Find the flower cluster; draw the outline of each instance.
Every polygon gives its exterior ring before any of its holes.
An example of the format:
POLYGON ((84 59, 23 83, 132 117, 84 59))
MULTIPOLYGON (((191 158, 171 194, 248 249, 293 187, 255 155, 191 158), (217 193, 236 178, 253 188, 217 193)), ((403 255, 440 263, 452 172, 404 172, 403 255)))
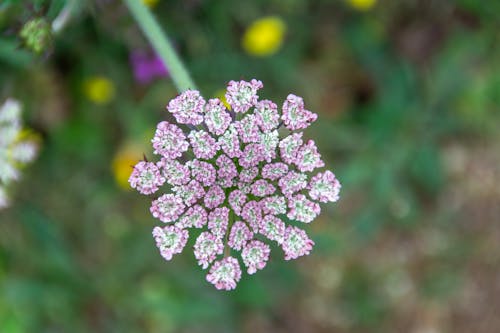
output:
POLYGON ((26 164, 32 161, 36 156, 38 147, 33 138, 30 138, 29 132, 22 129, 21 117, 21 106, 19 102, 9 98, 0 108, 0 209, 5 208, 9 203, 6 189, 9 184, 20 178, 20 169, 26 164))
POLYGON ((269 241, 276 242, 283 250, 285 260, 291 260, 310 253, 314 243, 302 229, 289 223, 296 220, 295 225, 312 222, 320 212, 319 202, 336 202, 341 185, 331 171, 320 172, 311 177, 307 174, 325 165, 313 140, 304 141, 302 131, 317 119, 317 115, 305 109, 302 98, 290 94, 284 102, 280 112, 276 104, 268 100, 258 100, 258 90, 263 87, 262 82, 254 79, 250 81, 230 81, 225 98, 231 107, 229 111, 219 99, 206 100, 195 90, 187 90, 169 102, 167 109, 176 119, 177 125, 163 120, 158 125, 152 144, 159 161, 140 161, 134 168, 129 180, 131 186, 146 195, 157 193, 160 187, 166 187, 168 193, 157 195, 150 208, 152 215, 167 225, 154 228, 153 234, 162 256, 169 261, 173 254, 180 253, 186 245, 190 228, 203 229, 194 242, 194 255, 201 267, 209 270, 206 278, 218 289, 230 290, 235 288, 242 275, 240 263, 234 255, 240 251, 241 260, 249 275, 264 268, 270 257, 269 241))

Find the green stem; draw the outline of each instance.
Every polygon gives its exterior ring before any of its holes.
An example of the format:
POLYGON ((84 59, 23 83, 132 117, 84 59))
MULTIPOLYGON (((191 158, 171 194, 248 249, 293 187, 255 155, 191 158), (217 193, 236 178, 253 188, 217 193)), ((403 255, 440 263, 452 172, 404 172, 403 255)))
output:
MULTIPOLYGON (((225 236, 225 240, 224 245, 225 246, 224 251, 224 257, 228 257, 230 254, 230 248, 228 244, 229 235, 233 224, 235 219, 234 213, 232 209, 230 209, 228 225, 225 236)), ((227 193, 226 196, 227 197, 228 197, 227 193)), ((229 207, 229 202, 228 205, 229 207)))
POLYGON ((82 5, 78 0, 68 0, 66 4, 57 17, 53 20, 52 24, 52 28, 53 34, 57 34, 61 33, 70 20, 72 16, 76 15, 82 5))
POLYGON ((147 7, 143 4, 141 0, 124 0, 130 11, 145 35, 168 68, 169 72, 179 93, 189 89, 197 89, 189 74, 174 50, 168 38, 159 25, 147 7))

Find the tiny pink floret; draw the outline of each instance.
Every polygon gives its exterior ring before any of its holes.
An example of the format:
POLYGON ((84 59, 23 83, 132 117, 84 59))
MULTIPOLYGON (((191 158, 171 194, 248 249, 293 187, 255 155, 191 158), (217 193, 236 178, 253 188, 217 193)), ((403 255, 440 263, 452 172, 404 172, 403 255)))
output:
POLYGON ((152 233, 155 240, 157 246, 161 254, 165 260, 171 260, 174 254, 181 253, 186 244, 189 235, 187 230, 179 228, 173 225, 162 227, 155 227, 152 233))
POLYGON ((166 179, 161 175, 159 168, 155 165, 157 164, 150 162, 142 161, 137 163, 134 167, 132 172, 129 178, 129 182, 132 188, 136 189, 141 193, 146 195, 154 193, 162 186, 166 179))
POLYGON ((266 265, 269 258, 270 252, 270 247, 266 244, 261 241, 257 240, 251 240, 243 249, 241 255, 244 263, 247 267, 247 274, 254 274, 258 270, 262 270, 266 265))
POLYGON ((207 281, 211 283, 219 290, 230 290, 235 289, 237 284, 241 278, 241 269, 237 259, 233 257, 226 257, 221 260, 214 263, 211 268, 209 273, 206 277, 207 281))
POLYGON ((198 91, 194 90, 187 90, 170 101, 167 107, 167 111, 173 114, 176 120, 180 124, 185 124, 198 125, 202 123, 204 119, 203 115, 204 111, 205 101, 198 91))

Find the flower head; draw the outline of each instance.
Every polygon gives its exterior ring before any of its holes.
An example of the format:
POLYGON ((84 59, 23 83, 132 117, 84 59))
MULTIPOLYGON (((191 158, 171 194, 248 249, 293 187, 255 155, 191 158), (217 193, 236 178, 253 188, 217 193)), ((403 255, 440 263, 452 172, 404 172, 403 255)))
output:
POLYGON ((165 260, 171 260, 174 254, 181 253, 186 244, 188 237, 188 230, 182 229, 172 225, 162 227, 155 227, 152 233, 155 240, 157 246, 165 260))
POLYGON ((22 129, 21 112, 21 104, 16 100, 12 99, 8 99, 0 107, 0 209, 7 207, 9 203, 7 188, 14 181, 18 180, 21 175, 20 169, 35 158, 38 152, 38 148, 36 136, 29 131, 22 129))
POLYGON ((285 260, 295 259, 299 257, 304 255, 308 255, 312 249, 314 242, 310 240, 305 231, 296 227, 290 226, 286 228, 284 235, 284 239, 282 243, 282 248, 285 253, 285 260))
POLYGON ((85 80, 83 84, 83 89, 86 96, 90 101, 98 105, 103 105, 107 104, 113 100, 115 96, 115 86, 113 82, 109 78, 102 76, 93 76, 85 80))
POLYGON ((182 199, 178 196, 173 194, 165 194, 153 201, 150 210, 153 216, 163 222, 171 222, 176 221, 183 212, 184 212, 185 206, 182 199))
POLYGON ((190 124, 197 125, 203 122, 203 117, 205 101, 198 91, 194 90, 188 90, 183 93, 170 101, 166 109, 171 113, 172 113, 179 124, 190 124))
POLYGON ((200 266, 204 269, 208 268, 209 264, 215 260, 218 255, 222 254, 224 247, 221 238, 217 236, 210 232, 202 232, 198 237, 194 246, 194 254, 200 266))
POLYGON ((129 182, 132 188, 137 189, 140 193, 145 194, 151 194, 157 191, 159 187, 165 182, 165 178, 161 175, 160 170, 155 163, 151 162, 144 161, 140 161, 135 165, 133 170, 129 178, 129 182))
POLYGON ((229 290, 235 289, 237 284, 241 277, 241 269, 239 265, 238 260, 232 257, 226 257, 221 260, 215 262, 211 268, 209 273, 206 278, 211 283, 218 289, 229 290))
POLYGON ((167 107, 179 124, 171 124, 165 121, 160 122, 152 142, 155 154, 160 155, 159 162, 140 161, 134 168, 129 180, 131 186, 147 196, 155 193, 150 210, 153 216, 168 226, 155 229, 155 236, 163 256, 168 260, 184 247, 188 228, 203 228, 194 245, 194 255, 201 267, 209 270, 206 278, 218 289, 233 290, 241 277, 240 263, 235 255, 238 251, 248 274, 252 274, 264 268, 270 257, 270 242, 275 242, 282 247, 286 261, 311 253, 314 243, 301 228, 288 225, 287 218, 302 223, 311 223, 320 212, 319 202, 337 201, 340 184, 331 171, 323 171, 311 177, 309 173, 325 166, 314 140, 304 140, 302 131, 318 117, 305 109, 302 98, 289 94, 280 112, 276 103, 267 100, 259 101, 257 93, 263 82, 252 81, 231 81, 228 86, 226 97, 231 109, 227 109, 219 99, 204 100, 198 91, 189 90, 174 98, 167 107), (281 138, 279 133, 281 126, 291 133, 281 138), (164 183, 168 184, 166 193, 156 194, 164 183))
POLYGON ((286 30, 286 26, 283 20, 278 17, 271 16, 262 18, 255 21, 248 27, 244 34, 242 41, 242 45, 245 51, 251 55, 256 56, 268 56, 277 52, 281 48, 286 30))
POLYGON ((258 270, 260 270, 264 268, 269 258, 270 252, 270 247, 266 244, 261 241, 257 240, 253 240, 246 244, 242 252, 242 258, 245 265, 248 269, 247 270, 248 274, 254 274, 258 270))
POLYGON ((227 88, 226 98, 227 102, 231 105, 234 112, 239 112, 244 113, 257 104, 258 98, 257 91, 263 87, 262 81, 257 80, 253 79, 249 82, 243 81, 230 81, 227 88))

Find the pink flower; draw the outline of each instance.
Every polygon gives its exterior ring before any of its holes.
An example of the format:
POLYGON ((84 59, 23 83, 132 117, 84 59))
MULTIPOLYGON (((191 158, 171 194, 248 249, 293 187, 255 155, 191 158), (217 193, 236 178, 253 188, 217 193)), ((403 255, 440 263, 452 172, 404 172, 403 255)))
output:
POLYGON ((188 163, 191 170, 191 176, 199 182, 204 186, 210 186, 214 184, 216 180, 216 171, 213 165, 207 162, 202 161, 195 159, 188 163))
POLYGON ((248 224, 254 232, 257 232, 260 221, 262 218, 262 213, 260 204, 256 201, 249 201, 244 206, 242 211, 241 216, 248 224))
POLYGON ((317 217, 321 210, 318 202, 338 201, 340 184, 331 171, 326 170, 313 175, 309 174, 325 165, 313 140, 304 140, 302 130, 311 124, 318 116, 305 109, 302 98, 290 94, 280 110, 274 102, 267 100, 259 101, 257 93, 262 86, 260 80, 232 81, 228 85, 226 97, 231 106, 229 112, 219 99, 211 99, 206 103, 198 91, 188 90, 169 102, 167 109, 177 119, 177 125, 163 121, 159 123, 152 143, 155 154, 160 155, 160 161, 156 163, 145 161, 137 163, 129 180, 132 187, 147 195, 157 192, 164 183, 168 184, 157 198, 152 200, 151 210, 152 216, 163 222, 172 224, 164 228, 155 227, 154 235, 163 257, 168 260, 185 247, 189 228, 201 228, 193 248, 198 264, 204 269, 209 269, 206 279, 218 289, 230 290, 235 288, 241 277, 241 269, 237 258, 229 255, 238 252, 248 274, 253 274, 266 266, 270 255, 269 242, 275 242, 282 247, 287 261, 310 253, 314 243, 303 230, 288 223, 310 223, 317 217), (293 132, 282 138, 283 127, 293 132))
POLYGON ((238 172, 236 167, 234 163, 228 156, 224 155, 221 155, 217 158, 216 162, 218 169, 217 174, 220 179, 229 180, 231 180, 238 176, 238 172))
POLYGON ((242 167, 246 168, 249 168, 257 166, 260 162, 264 160, 263 151, 262 145, 256 143, 253 143, 246 145, 243 151, 242 156, 241 155, 239 159, 239 163, 242 167))
POLYGON ((286 208, 285 197, 276 195, 274 196, 270 196, 263 198, 260 202, 261 207, 264 214, 269 214, 274 215, 285 214, 286 212, 286 208))
POLYGON ((248 228, 247 224, 241 221, 238 221, 233 224, 229 237, 228 245, 232 248, 236 250, 240 251, 247 242, 253 238, 253 232, 248 228))
POLYGON ((323 167, 325 163, 321 159, 321 157, 317 150, 315 143, 311 140, 310 140, 305 144, 298 150, 295 163, 297 167, 301 172, 312 171, 316 168, 323 167))
POLYGON ((141 161, 135 165, 130 177, 129 178, 129 182, 132 188, 137 189, 140 193, 148 195, 153 193, 157 191, 159 187, 165 182, 165 178, 160 174, 160 170, 155 164, 151 162, 141 161))
POLYGON ((210 212, 208 216, 208 229, 215 235, 220 238, 221 238, 225 235, 228 228, 229 216, 229 209, 226 207, 220 207, 222 208, 217 208, 210 212))
POLYGON ((194 204, 201 198, 205 195, 205 190, 199 182, 195 180, 190 180, 188 184, 177 186, 172 188, 173 193, 174 192, 182 198, 187 206, 190 206, 194 204))
POLYGON ((275 241, 280 245, 283 241, 285 233, 285 223, 280 219, 272 215, 266 215, 261 221, 259 228, 259 233, 265 236, 269 239, 275 241))
POLYGON ((231 123, 231 117, 220 100, 218 99, 210 99, 206 106, 205 119, 205 123, 211 133, 218 136, 223 134, 231 123))
POLYGON ((339 182, 331 171, 328 170, 323 173, 319 173, 311 179, 308 187, 309 189, 309 194, 312 199, 322 202, 329 202, 327 201, 336 202, 339 198, 338 194, 339 194, 341 186, 339 182))
POLYGON ((223 190, 222 189, 219 185, 214 185, 207 191, 205 196, 204 199, 205 206, 210 209, 217 207, 223 203, 225 199, 225 195, 223 190))
POLYGON ((179 220, 176 225, 183 228, 188 228, 192 227, 201 228, 207 224, 207 212, 201 205, 196 205, 189 208, 185 213, 179 220))
POLYGON ((297 194, 297 195, 290 197, 288 201, 289 212, 288 212, 287 216, 291 219, 306 223, 312 222, 317 216, 320 212, 320 205, 309 200, 302 194, 297 194))
POLYGON ((305 109, 303 99, 290 93, 287 98, 283 105, 283 112, 282 119, 286 127, 291 130, 305 129, 313 122, 317 119, 317 115, 305 109))
POLYGON ((217 143, 215 139, 208 133, 202 130, 197 131, 193 131, 188 135, 194 153, 197 158, 204 159, 211 159, 216 153, 219 148, 217 143))
POLYGON ((239 136, 244 143, 259 142, 260 136, 260 132, 257 120, 254 114, 249 114, 239 121, 234 124, 238 132, 239 136))
POLYGON ((234 212, 238 215, 240 215, 241 211, 242 208, 247 199, 247 197, 245 193, 238 189, 236 189, 230 193, 228 200, 230 205, 234 212))
POLYGON ((260 127, 264 132, 268 132, 275 129, 279 126, 280 117, 277 108, 276 104, 268 100, 264 100, 257 103, 255 110, 256 118, 257 122, 260 127))
POLYGON ((230 125, 224 134, 218 138, 218 143, 224 152, 231 158, 239 157, 242 153, 240 149, 240 141, 238 136, 238 132, 236 129, 234 124, 230 124, 230 125))
POLYGON ((303 189, 307 186, 307 175, 293 171, 289 171, 286 175, 279 179, 278 183, 280 187, 283 194, 288 197, 292 194, 297 192, 303 189))
POLYGON ((187 90, 175 98, 170 101, 167 107, 168 111, 173 114, 179 124, 187 124, 198 125, 202 123, 204 119, 203 115, 204 111, 205 101, 198 91, 194 90, 187 90))
POLYGON ((285 254, 285 260, 295 259, 299 257, 304 255, 308 255, 312 249, 314 242, 310 240, 304 230, 298 228, 296 227, 290 226, 286 228, 284 238, 282 245, 282 248, 285 254))
POLYGON ((251 82, 241 81, 238 82, 234 81, 230 81, 227 88, 227 92, 225 96, 227 101, 232 107, 233 111, 238 113, 241 112, 243 113, 248 111, 251 107, 256 105, 258 100, 257 91, 263 87, 262 82, 258 80, 252 79, 251 82))
POLYGON ((264 268, 269 258, 270 252, 270 247, 266 244, 258 240, 253 240, 244 247, 241 255, 244 263, 247 267, 248 274, 254 274, 258 270, 260 270, 264 268))
POLYGON ((185 165, 181 164, 178 160, 169 160, 164 158, 156 165, 163 170, 163 175, 167 182, 168 183, 173 186, 186 184, 190 178, 190 172, 189 168, 185 165))
POLYGON ((194 253, 195 257, 198 261, 198 264, 204 269, 208 268, 209 264, 215 260, 218 255, 222 254, 224 246, 220 238, 209 232, 202 232, 198 237, 194 246, 194 253))
POLYGON ((303 143, 302 138, 303 133, 293 133, 284 139, 280 141, 279 146, 280 150, 280 154, 283 161, 288 164, 295 164, 298 152, 303 143))
POLYGON ((162 228, 156 226, 153 230, 153 236, 156 242, 156 244, 165 260, 171 260, 174 254, 181 253, 186 244, 189 235, 187 230, 181 229, 173 225, 169 225, 162 228))
POLYGON ((256 196, 261 197, 266 197, 273 194, 277 188, 265 180, 263 179, 259 179, 253 183, 251 187, 252 191, 251 193, 256 196))
POLYGON ((175 221, 183 212, 185 208, 182 198, 173 194, 164 194, 157 199, 153 201, 150 210, 153 216, 157 218, 166 223, 175 221))
POLYGON ((165 121, 163 121, 158 124, 156 132, 154 137, 152 140, 154 151, 155 154, 159 154, 168 159, 174 159, 181 156, 183 152, 187 151, 189 146, 188 142, 186 141, 186 137, 180 128, 175 125, 169 123, 165 121))
POLYGON ((237 284, 241 277, 241 269, 239 265, 238 260, 232 257, 226 257, 221 260, 215 262, 211 268, 209 273, 206 277, 207 281, 213 284, 217 289, 222 290, 230 290, 235 289, 237 284))
POLYGON ((263 177, 273 181, 277 180, 284 176, 288 171, 288 165, 284 163, 278 162, 277 163, 265 164, 262 170, 262 175, 263 177))

